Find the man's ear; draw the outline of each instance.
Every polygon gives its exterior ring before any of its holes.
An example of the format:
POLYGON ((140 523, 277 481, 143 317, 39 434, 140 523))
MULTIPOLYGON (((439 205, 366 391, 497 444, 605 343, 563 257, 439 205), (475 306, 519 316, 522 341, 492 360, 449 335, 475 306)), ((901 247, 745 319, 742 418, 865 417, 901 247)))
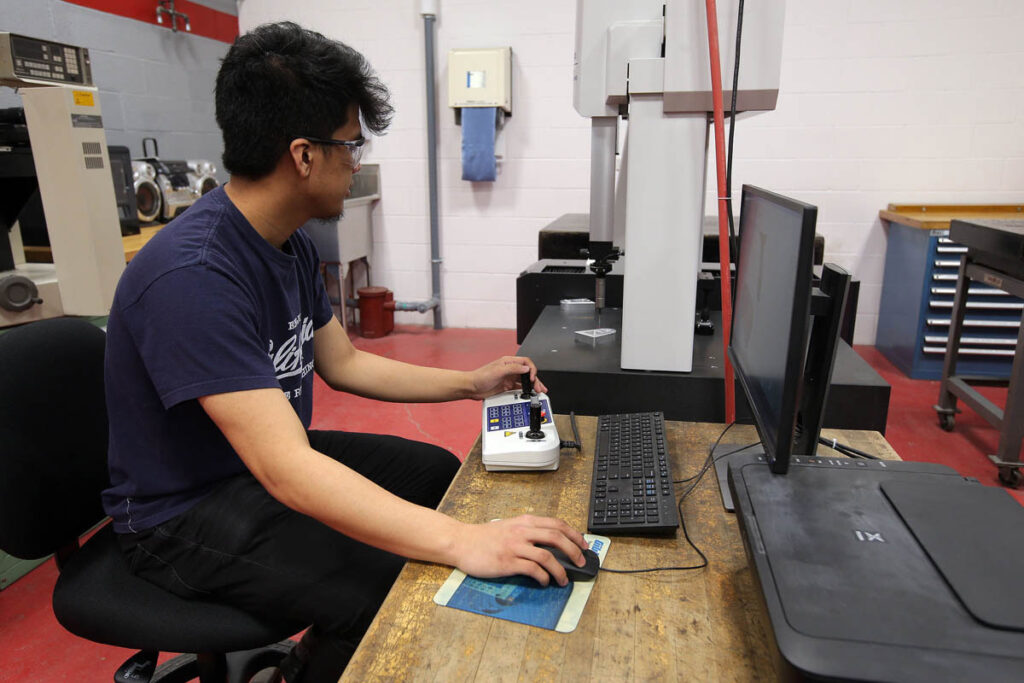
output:
POLYGON ((308 177, 311 173, 312 165, 311 144, 306 140, 302 138, 292 140, 289 146, 289 153, 294 167, 299 177, 304 178, 308 177))

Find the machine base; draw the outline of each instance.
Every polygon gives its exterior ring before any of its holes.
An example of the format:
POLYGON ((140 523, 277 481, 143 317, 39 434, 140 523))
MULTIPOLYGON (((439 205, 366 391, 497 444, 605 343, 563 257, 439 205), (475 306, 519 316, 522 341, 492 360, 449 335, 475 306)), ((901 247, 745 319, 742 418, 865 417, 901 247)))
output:
MULTIPOLYGON (((720 311, 711 311, 716 333, 709 336, 695 335, 693 371, 689 373, 622 370, 619 365, 620 352, 619 335, 611 342, 590 346, 575 342, 573 330, 600 327, 621 329, 621 312, 617 309, 604 309, 598 326, 592 315, 565 312, 558 306, 547 306, 525 338, 518 353, 533 360, 546 387, 557 398, 562 411, 586 415, 661 410, 667 420, 724 422, 724 363, 720 311)), ((840 340, 824 420, 824 427, 885 431, 891 387, 845 342, 840 340)), ((737 382, 735 393, 737 421, 749 422, 753 417, 737 382)))

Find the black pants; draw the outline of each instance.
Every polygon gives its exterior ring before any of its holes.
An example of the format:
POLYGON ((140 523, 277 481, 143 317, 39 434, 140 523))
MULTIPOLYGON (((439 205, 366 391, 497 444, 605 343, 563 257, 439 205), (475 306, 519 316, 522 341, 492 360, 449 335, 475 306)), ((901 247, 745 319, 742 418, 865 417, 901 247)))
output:
MULTIPOLYGON (((228 603, 257 615, 314 625, 283 669, 289 683, 336 681, 404 564, 403 558, 350 539, 311 518, 291 510, 272 498, 250 473, 228 479, 193 508, 167 522, 138 533, 121 535, 121 543, 133 573, 179 596, 228 603)), ((309 431, 310 445, 406 500, 433 508, 438 504, 458 468, 460 462, 448 451, 431 445, 390 436, 309 431)))

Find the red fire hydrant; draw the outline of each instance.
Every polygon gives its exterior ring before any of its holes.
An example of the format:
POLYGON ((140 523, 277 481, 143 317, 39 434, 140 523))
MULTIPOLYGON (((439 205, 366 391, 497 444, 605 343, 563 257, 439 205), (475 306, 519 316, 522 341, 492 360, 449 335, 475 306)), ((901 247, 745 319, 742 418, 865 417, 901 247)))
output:
POLYGON ((373 286, 371 287, 364 287, 357 290, 361 333, 365 338, 376 338, 385 336, 394 330, 394 314, 395 306, 393 292, 385 287, 373 286))

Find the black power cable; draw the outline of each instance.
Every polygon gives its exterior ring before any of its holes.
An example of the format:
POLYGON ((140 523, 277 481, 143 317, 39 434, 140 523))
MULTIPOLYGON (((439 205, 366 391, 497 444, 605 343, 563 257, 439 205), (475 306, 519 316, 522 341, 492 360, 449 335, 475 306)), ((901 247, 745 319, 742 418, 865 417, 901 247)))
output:
POLYGON ((729 119, 729 135, 727 152, 726 189, 726 204, 728 215, 729 236, 731 255, 731 260, 737 259, 739 254, 733 214, 732 197, 732 168, 734 141, 735 120, 737 104, 737 96, 741 46, 744 0, 739 0, 738 7, 737 24, 730 112, 729 119))
POLYGON ((607 569, 602 566, 599 570, 614 573, 628 574, 637 573, 646 573, 658 571, 683 571, 700 569, 708 566, 709 562, 706 556, 690 537, 686 524, 682 508, 684 502, 693 490, 700 482, 706 472, 715 461, 751 447, 760 443, 759 441, 713 457, 712 453, 724 436, 736 423, 732 422, 724 429, 709 449, 708 455, 700 470, 692 477, 672 482, 676 483, 694 482, 680 497, 677 506, 681 527, 686 541, 701 558, 701 563, 687 566, 671 566, 629 570, 607 569))
POLYGON ((848 445, 837 442, 835 439, 828 439, 819 436, 818 443, 829 447, 844 455, 853 458, 878 460, 878 457, 867 453, 848 445))
MULTIPOLYGON (((718 461, 752 447, 759 445, 759 440, 713 456, 715 450, 727 432, 738 423, 732 422, 724 429, 710 447, 706 458, 698 472, 692 476, 681 480, 674 480, 674 484, 693 482, 680 496, 677 507, 681 526, 686 541, 701 558, 700 564, 685 566, 674 566, 629 570, 606 569, 602 566, 601 571, 626 574, 633 573, 646 573, 658 571, 680 571, 700 569, 708 565, 707 557, 691 538, 688 533, 682 508, 683 504, 703 478, 707 471, 718 461)), ((874 459, 878 458, 846 444, 840 443, 836 440, 819 437, 818 442, 831 448, 842 454, 852 458, 874 459)))
POLYGON ((574 438, 574 441, 566 441, 564 440, 560 441, 560 449, 573 448, 581 452, 582 448, 582 443, 580 439, 577 427, 576 418, 574 411, 571 411, 569 415, 574 438))

